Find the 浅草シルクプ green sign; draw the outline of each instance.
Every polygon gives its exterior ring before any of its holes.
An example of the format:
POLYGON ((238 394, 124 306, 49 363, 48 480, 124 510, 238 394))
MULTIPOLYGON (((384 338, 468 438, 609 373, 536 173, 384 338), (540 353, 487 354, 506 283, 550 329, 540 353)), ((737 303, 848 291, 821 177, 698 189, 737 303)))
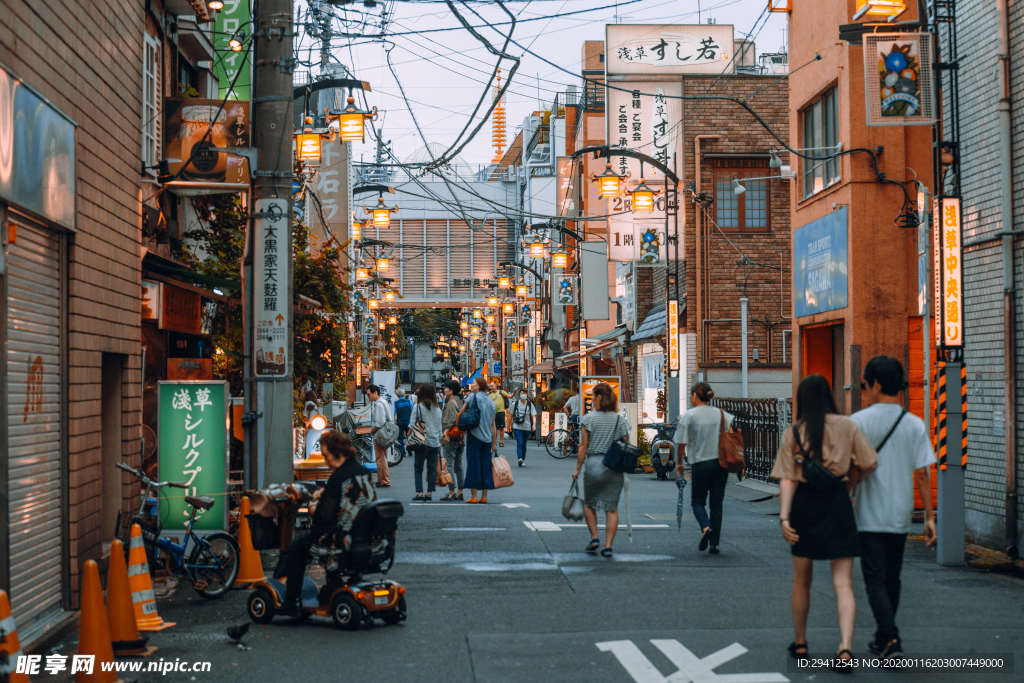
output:
POLYGON ((163 481, 186 482, 188 489, 166 487, 161 491, 160 518, 166 531, 183 530, 193 508, 185 502, 184 496, 215 496, 216 504, 207 511, 196 510, 195 531, 224 530, 226 497, 227 399, 228 383, 217 381, 183 382, 160 382, 158 386, 159 421, 159 479, 163 481))

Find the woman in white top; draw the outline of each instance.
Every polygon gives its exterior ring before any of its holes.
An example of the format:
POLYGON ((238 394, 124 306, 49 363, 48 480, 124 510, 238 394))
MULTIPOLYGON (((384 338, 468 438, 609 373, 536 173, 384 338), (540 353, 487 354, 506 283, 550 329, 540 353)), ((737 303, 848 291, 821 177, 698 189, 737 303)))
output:
POLYGON ((410 417, 410 426, 418 425, 423 428, 425 436, 424 444, 409 447, 414 453, 414 470, 416 495, 412 500, 419 502, 431 502, 436 483, 436 469, 439 456, 442 420, 442 412, 438 404, 435 388, 431 385, 423 384, 416 392, 417 401, 410 417), (425 461, 427 466, 427 495, 423 495, 422 478, 425 461))

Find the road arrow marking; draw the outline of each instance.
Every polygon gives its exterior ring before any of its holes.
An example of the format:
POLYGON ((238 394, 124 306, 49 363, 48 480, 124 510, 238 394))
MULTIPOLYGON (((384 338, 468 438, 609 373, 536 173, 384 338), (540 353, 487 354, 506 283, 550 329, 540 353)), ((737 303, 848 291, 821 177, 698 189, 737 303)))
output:
POLYGON ((780 673, 760 673, 716 674, 713 669, 749 651, 737 642, 701 659, 676 640, 650 640, 679 670, 666 679, 631 640, 596 643, 597 648, 603 652, 612 652, 636 683, 788 683, 789 679, 780 673))

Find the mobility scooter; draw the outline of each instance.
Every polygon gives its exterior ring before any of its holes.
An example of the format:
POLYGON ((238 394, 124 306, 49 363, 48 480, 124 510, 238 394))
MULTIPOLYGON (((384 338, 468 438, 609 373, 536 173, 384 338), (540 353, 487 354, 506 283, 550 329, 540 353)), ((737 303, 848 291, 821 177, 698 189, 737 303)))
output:
MULTIPOLYGON (((311 549, 311 556, 326 571, 326 584, 319 588, 310 576, 305 576, 302 589, 302 617, 317 615, 332 618, 336 627, 347 630, 356 630, 364 623, 372 623, 374 619, 380 619, 387 624, 396 624, 406 619, 405 588, 396 582, 382 579, 375 581, 365 580, 363 575, 375 573, 386 574, 393 564, 397 523, 404 510, 401 502, 393 500, 378 500, 369 504, 359 512, 350 529, 351 544, 347 551, 343 545, 340 532, 330 532, 323 535, 311 549)), ((247 611, 253 621, 260 624, 270 623, 281 607, 286 593, 286 584, 271 578, 256 582, 247 604, 247 611)))

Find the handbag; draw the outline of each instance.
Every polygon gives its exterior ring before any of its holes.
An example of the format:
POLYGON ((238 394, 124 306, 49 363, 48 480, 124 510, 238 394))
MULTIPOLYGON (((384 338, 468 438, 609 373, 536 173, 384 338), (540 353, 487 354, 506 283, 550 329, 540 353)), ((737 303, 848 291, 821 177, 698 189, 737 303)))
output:
POLYGON ((562 514, 568 521, 577 522, 584 518, 584 502, 579 496, 578 483, 578 479, 574 479, 571 485, 568 495, 563 499, 562 510, 562 514))
POLYGON ((459 429, 458 424, 460 418, 465 407, 465 404, 458 398, 451 399, 457 402, 458 408, 454 424, 452 424, 445 433, 449 438, 451 440, 461 440, 465 433, 459 429))
POLYGON ((399 426, 393 421, 388 419, 378 430, 374 435, 374 442, 384 448, 390 447, 399 438, 399 426))
POLYGON ((494 489, 509 487, 514 484, 511 468, 505 456, 501 455, 492 457, 492 469, 494 489))
POLYGON ((456 425, 461 432, 468 432, 478 427, 481 420, 480 408, 476 405, 476 399, 468 400, 457 418, 456 425))
POLYGON ((435 482, 438 487, 444 487, 451 486, 454 482, 452 475, 448 471, 446 461, 444 458, 439 456, 438 459, 437 469, 435 482))
POLYGON ((718 457, 719 465, 728 472, 737 474, 741 480, 745 470, 745 460, 743 438, 742 433, 726 430, 724 411, 720 409, 721 416, 718 451, 718 457))
MULTIPOLYGON (((406 437, 406 446, 413 449, 425 446, 425 426, 423 422, 417 421, 411 418, 406 437)), ((413 412, 413 418, 418 414, 419 404, 413 412)))
MULTIPOLYGON (((627 474, 631 474, 635 472, 636 468, 636 464, 640 454, 639 448, 619 439, 615 439, 610 446, 602 461, 603 465, 609 469, 627 474)), ((617 431, 621 415, 617 415, 616 430, 617 431)))

